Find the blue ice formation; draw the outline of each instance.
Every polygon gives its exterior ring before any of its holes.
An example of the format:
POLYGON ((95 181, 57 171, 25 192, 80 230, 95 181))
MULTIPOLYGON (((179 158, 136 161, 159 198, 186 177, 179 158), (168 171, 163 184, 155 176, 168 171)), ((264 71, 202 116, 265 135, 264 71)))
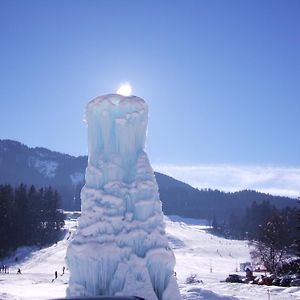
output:
POLYGON ((139 296, 149 300, 181 300, 176 280, 173 275, 175 262, 174 254, 168 245, 158 191, 158 187, 146 153, 144 152, 148 117, 148 106, 143 99, 133 96, 127 97, 115 94, 98 97, 88 103, 86 111, 86 119, 88 126, 88 166, 86 170, 86 183, 81 192, 82 212, 77 231, 67 250, 66 262, 70 272, 70 278, 67 296, 81 296, 112 295, 119 296, 139 296))

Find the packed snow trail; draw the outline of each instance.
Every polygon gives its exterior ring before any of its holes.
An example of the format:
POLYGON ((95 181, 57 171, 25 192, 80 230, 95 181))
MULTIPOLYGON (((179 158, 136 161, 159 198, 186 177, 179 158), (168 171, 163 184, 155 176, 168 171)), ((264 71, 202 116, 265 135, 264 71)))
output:
MULTIPOLYGON (((165 219, 168 238, 175 254, 177 263, 175 270, 183 300, 234 300, 238 299, 245 300, 268 300, 268 289, 270 289, 270 300, 293 300, 300 299, 300 287, 286 288, 220 282, 230 273, 235 273, 236 264, 249 260, 249 250, 246 242, 242 241, 227 240, 210 234, 205 231, 206 223, 196 220, 171 216, 165 219), (186 279, 192 274, 197 274, 197 278, 204 283, 186 284, 186 279), (212 272, 209 271, 212 265, 212 272), (221 255, 217 254, 217 249, 221 255)), ((55 244, 40 250, 36 248, 19 248, 16 254, 5 260, 0 261, 0 265, 7 264, 10 268, 10 274, 0 274, 0 300, 41 300, 65 297, 69 276, 68 271, 62 276, 62 268, 65 264, 64 259, 67 246, 70 242, 69 231, 73 232, 78 222, 74 221, 66 221, 66 234, 64 239, 55 244), (56 269, 59 277, 52 283, 56 269), (19 267, 22 271, 21 276, 16 274, 19 267), (14 260, 18 255, 18 263, 14 260)))

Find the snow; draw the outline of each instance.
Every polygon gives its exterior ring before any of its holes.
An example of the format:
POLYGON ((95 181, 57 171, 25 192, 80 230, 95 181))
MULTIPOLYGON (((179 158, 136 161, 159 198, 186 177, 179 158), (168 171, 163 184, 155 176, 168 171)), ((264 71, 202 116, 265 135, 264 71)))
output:
POLYGON ((67 290, 67 296, 125 295, 138 296, 151 300, 175 300, 180 299, 179 290, 174 275, 175 257, 168 244, 156 180, 148 159, 147 155, 144 151, 148 116, 148 108, 146 103, 143 99, 133 96, 127 97, 115 94, 111 94, 96 98, 87 104, 86 119, 88 126, 88 143, 89 157, 85 180, 86 183, 81 192, 82 213, 76 233, 67 251, 66 262, 70 272, 69 286, 67 290))
MULTIPOLYGON (((227 300, 231 299, 252 300, 268 300, 268 288, 270 292, 270 300, 293 300, 300 299, 300 287, 293 287, 289 288, 272 286, 263 286, 220 282, 230 273, 235 273, 236 263, 243 262, 249 260, 249 250, 246 241, 227 240, 207 233, 204 228, 198 220, 187 219, 171 216, 165 219, 169 242, 175 254, 177 263, 175 269, 180 290, 183 300, 190 300, 202 299, 211 300, 227 300), (204 283, 186 284, 186 278, 193 273, 204 283), (212 274, 210 270, 210 262, 212 266, 212 274), (217 249, 221 255, 217 254, 217 249)), ((75 219, 79 213, 73 214, 69 211, 65 227, 65 236, 56 244, 40 249, 35 247, 19 248, 15 254, 0 262, 0 264, 6 264, 10 266, 10 274, 0 273, 0 299, 8 300, 27 300, 31 299, 36 300, 52 299, 65 296, 69 278, 69 270, 61 276, 67 247, 78 223, 75 219), (56 269, 59 274, 57 279, 52 283, 56 269), (18 267, 22 272, 21 276, 16 274, 18 267), (15 262, 15 256, 18 256, 18 262, 15 262)))
POLYGON ((80 183, 84 182, 84 174, 81 172, 76 172, 72 174, 71 173, 70 178, 71 180, 73 185, 76 186, 78 184, 82 184, 80 183))
POLYGON ((235 283, 229 283, 223 282, 229 273, 233 273, 245 275, 245 272, 235 272, 241 262, 250 261, 250 251, 247 241, 228 240, 208 233, 203 225, 203 221, 182 218, 177 216, 170 216, 167 220, 167 225, 166 230, 176 257, 176 265, 175 269, 181 294, 183 299, 205 299, 209 300, 222 299, 254 299, 259 300, 268 299, 268 291, 272 300, 294 299, 300 299, 300 287, 290 288, 271 286, 263 286, 235 283), (197 274, 197 277, 204 283, 186 284, 186 279, 192 274, 197 274))
POLYGON ((46 177, 51 178, 55 177, 56 173, 56 170, 58 166, 58 163, 54 161, 48 160, 41 160, 37 158, 31 157, 29 163, 36 168, 38 172, 46 177))

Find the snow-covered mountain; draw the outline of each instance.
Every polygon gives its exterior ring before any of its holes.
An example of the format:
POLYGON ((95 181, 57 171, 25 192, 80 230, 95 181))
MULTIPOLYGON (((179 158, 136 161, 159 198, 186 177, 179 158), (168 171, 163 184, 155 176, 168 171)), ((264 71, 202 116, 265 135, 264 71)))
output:
MULTIPOLYGON (((46 186, 51 185, 57 189, 62 199, 62 208, 72 210, 80 210, 80 192, 84 182, 84 176, 87 163, 87 156, 81 156, 75 157, 70 155, 52 151, 45 148, 31 148, 19 142, 10 140, 0 140, 0 183, 8 183, 13 185, 24 183, 29 185, 46 186)), ((253 201, 261 202, 267 200, 278 207, 291 206, 297 206, 297 199, 269 195, 252 191, 243 191, 232 193, 226 193, 216 190, 199 190, 194 188, 187 184, 160 173, 155 172, 156 179, 159 187, 160 196, 163 206, 163 210, 165 214, 172 214, 181 215, 186 217, 205 218, 211 218, 214 216, 220 219, 225 219, 233 212, 237 214, 243 213, 246 207, 250 205, 253 201)))
POLYGON ((30 148, 16 141, 8 140, 0 140, 0 165, 1 169, 0 178, 0 182, 8 182, 12 184, 24 183, 47 184, 71 184, 75 185, 84 180, 84 172, 87 162, 87 157, 83 156, 75 157, 69 155, 51 151, 45 148, 35 147, 37 148, 30 148))
MULTIPOLYGON (((167 233, 170 245, 176 256, 176 276, 183 300, 254 300, 261 300, 270 299, 275 300, 300 299, 300 287, 294 287, 260 286, 256 285, 223 282, 229 273, 236 273, 236 267, 242 262, 249 261, 249 249, 246 241, 229 240, 212 235, 206 232, 207 224, 201 220, 187 219, 175 216, 170 216, 165 219, 167 233), (187 285, 186 281, 193 273, 195 277, 195 283, 187 285)), ((77 220, 71 217, 66 223, 66 232, 64 238, 57 243, 43 249, 33 248, 20 248, 15 254, 0 263, 10 266, 10 274, 0 274, 0 300, 37 300, 52 299, 58 297, 64 297, 69 279, 68 269, 63 273, 64 259, 68 245, 76 228, 77 220), (56 270, 58 274, 58 278, 52 282, 56 270), (16 274, 19 267, 23 274, 16 274)), ((237 272, 241 275, 245 273, 237 272)))
MULTIPOLYGON (((52 151, 45 148, 37 147, 31 148, 19 142, 11 140, 0 140, 0 183, 15 185, 22 183, 30 185, 45 186, 51 185, 57 189, 62 199, 62 207, 65 209, 80 209, 80 193, 81 189, 84 184, 84 177, 87 164, 87 156, 81 156, 75 157, 70 155, 52 151)), ((158 184, 163 190, 169 190, 174 188, 182 190, 193 190, 192 187, 171 177, 159 173, 155 173, 158 184)))
POLYGON ((79 208, 79 192, 84 183, 84 174, 87 162, 87 157, 83 156, 75 157, 69 155, 51 151, 47 149, 38 147, 34 148, 30 148, 18 142, 10 140, 0 140, 0 183, 8 183, 14 185, 24 183, 29 185, 32 184, 39 186, 45 186, 52 185, 58 190, 62 198, 63 207, 68 208, 79 208))

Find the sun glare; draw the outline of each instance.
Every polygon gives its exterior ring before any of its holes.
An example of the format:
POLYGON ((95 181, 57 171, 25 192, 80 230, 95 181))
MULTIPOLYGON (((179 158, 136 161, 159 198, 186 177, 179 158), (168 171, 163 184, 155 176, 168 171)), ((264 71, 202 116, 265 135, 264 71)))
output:
POLYGON ((130 96, 132 92, 132 89, 130 84, 129 83, 125 83, 121 85, 117 91, 117 95, 118 94, 125 96, 130 96))

